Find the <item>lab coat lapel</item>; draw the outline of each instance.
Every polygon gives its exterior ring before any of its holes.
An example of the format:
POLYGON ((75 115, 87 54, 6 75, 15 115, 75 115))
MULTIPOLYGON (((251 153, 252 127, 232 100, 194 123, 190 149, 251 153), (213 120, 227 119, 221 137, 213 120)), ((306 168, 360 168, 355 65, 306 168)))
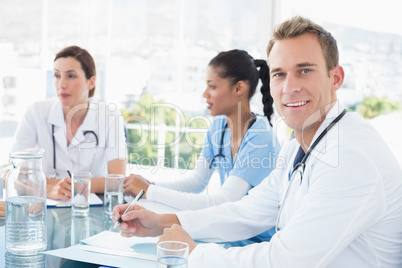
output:
POLYGON ((52 135, 51 133, 49 142, 51 145, 51 150, 55 150, 55 157, 53 151, 50 153, 52 161, 51 166, 52 170, 54 165, 53 161, 56 160, 56 171, 58 175, 62 178, 67 176, 66 169, 70 169, 73 168, 73 163, 68 153, 67 142, 66 127, 62 107, 60 101, 57 99, 51 108, 49 113, 47 122, 49 123, 50 127, 54 126, 54 134, 55 147, 53 147, 52 135))
MULTIPOLYGON (((283 210, 282 222, 284 227, 294 214, 299 208, 304 195, 308 193, 310 183, 309 179, 312 173, 312 166, 315 161, 323 161, 323 156, 327 151, 327 140, 329 136, 331 141, 340 139, 335 139, 331 136, 339 134, 338 124, 336 124, 323 138, 312 151, 306 162, 305 172, 303 174, 303 183, 300 183, 300 176, 295 176, 293 180, 285 180, 284 183, 285 187, 282 193, 282 201, 286 193, 285 189, 291 188, 286 198, 286 205, 283 210)), ((337 101, 331 110, 330 110, 325 119, 316 133, 314 138, 311 144, 312 144, 324 130, 342 111, 345 108, 337 101)), ((287 174, 291 174, 292 169, 291 166, 297 154, 297 145, 292 156, 292 160, 289 164, 287 174)), ((328 158, 324 157, 327 165, 336 165, 338 159, 332 159, 328 160, 328 158)), ((332 150, 340 148, 340 147, 331 145, 332 150)))
MULTIPOLYGON (((325 164, 329 165, 334 167, 338 165, 338 159, 330 159, 327 157, 324 157, 327 152, 328 141, 330 140, 332 141, 337 140, 339 143, 339 138, 332 139, 336 136, 339 136, 339 122, 334 125, 331 129, 322 139, 312 151, 309 157, 311 160, 316 159, 321 161, 325 158, 325 164)), ((321 124, 311 143, 312 145, 318 137, 329 125, 345 108, 344 106, 339 103, 337 100, 332 108, 328 113, 322 124, 321 124)), ((332 150, 339 150, 339 146, 335 146, 331 145, 332 150)), ((339 155, 338 151, 335 155, 339 155)), ((335 152, 331 152, 332 155, 335 152)))
POLYGON ((283 175, 284 176, 283 181, 283 186, 281 192, 281 206, 284 206, 281 216, 281 226, 284 227, 288 223, 290 219, 298 208, 299 206, 299 200, 297 200, 298 193, 301 186, 300 182, 301 182, 300 172, 296 171, 291 178, 293 167, 293 162, 297 155, 298 149, 301 146, 297 143, 295 146, 286 171, 283 175))
POLYGON ((81 149, 85 149, 97 147, 96 146, 94 137, 89 134, 85 135, 85 132, 90 131, 94 133, 98 136, 96 127, 97 125, 98 115, 98 111, 97 104, 93 103, 90 103, 90 105, 86 115, 84 121, 75 134, 74 138, 74 142, 72 142, 76 147, 80 147, 81 149))
POLYGON ((78 129, 74 136, 73 140, 69 142, 71 143, 70 144, 76 147, 82 147, 84 148, 88 146, 94 146, 86 144, 86 138, 84 134, 87 131, 92 131, 96 134, 97 111, 97 107, 96 103, 90 103, 90 105, 86 115, 82 124, 78 129))
POLYGON ((87 114, 82 125, 82 130, 83 132, 88 131, 93 131, 96 133, 97 133, 97 129, 96 129, 98 117, 98 104, 91 102, 89 104, 89 108, 87 112, 87 114))
MULTIPOLYGON (((56 145, 57 145, 63 148, 63 150, 67 150, 67 139, 66 130, 63 112, 61 104, 59 100, 57 100, 52 106, 50 110, 48 118, 48 122, 50 125, 54 125, 54 132, 53 134, 55 138, 56 145)), ((57 147, 56 150, 57 152, 57 147)))

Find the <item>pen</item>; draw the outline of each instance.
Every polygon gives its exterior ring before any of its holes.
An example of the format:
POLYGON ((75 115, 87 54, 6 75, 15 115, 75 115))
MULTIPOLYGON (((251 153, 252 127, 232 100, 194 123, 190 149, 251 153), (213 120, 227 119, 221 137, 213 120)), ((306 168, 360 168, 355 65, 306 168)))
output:
MULTIPOLYGON (((126 209, 122 215, 123 215, 130 211, 131 209, 143 195, 145 193, 144 190, 141 190, 140 192, 135 198, 129 205, 126 209)), ((113 228, 114 229, 115 229, 119 226, 122 221, 121 216, 115 224, 113 228)))
POLYGON ((67 172, 70 178, 72 178, 72 177, 71 173, 68 169, 67 172))

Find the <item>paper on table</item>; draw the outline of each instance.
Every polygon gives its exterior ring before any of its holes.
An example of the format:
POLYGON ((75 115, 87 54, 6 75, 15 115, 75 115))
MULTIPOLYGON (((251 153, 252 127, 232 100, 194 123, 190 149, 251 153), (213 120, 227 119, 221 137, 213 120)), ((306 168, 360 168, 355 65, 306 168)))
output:
MULTIPOLYGON (((67 248, 72 250, 79 250, 102 254, 132 258, 133 258, 151 261, 156 261, 156 253, 155 244, 158 240, 158 237, 134 237, 128 238, 122 237, 119 233, 107 231, 104 231, 81 241, 80 240, 80 244, 67 248)), ((48 251, 47 254, 53 255, 53 251, 48 251)))
MULTIPOLYGON (((43 253, 68 259, 92 263, 121 267, 140 267, 142 268, 155 267, 156 255, 156 251, 155 244, 158 240, 158 238, 143 238, 139 237, 125 238, 118 233, 106 231, 81 241, 83 243, 66 248, 47 251, 43 253)), ((161 203, 149 201, 150 200, 139 200, 140 205, 148 209, 158 213, 173 213, 179 211, 176 209, 161 203)), ((130 199, 125 198, 128 203, 130 199)))
POLYGON ((104 231, 96 235, 90 237, 81 241, 81 244, 102 248, 112 249, 121 251, 132 252, 144 253, 148 255, 156 255, 155 245, 158 240, 158 237, 133 237, 129 238, 123 237, 117 232, 104 231))
POLYGON ((133 251, 128 251, 118 250, 110 248, 106 248, 87 245, 79 244, 75 246, 73 247, 75 247, 82 250, 91 252, 117 256, 140 259, 144 260, 155 261, 157 260, 157 256, 144 253, 140 253, 133 251))
MULTIPOLYGON (((70 200, 61 200, 47 199, 46 203, 48 208, 51 207, 70 207, 71 205, 71 204, 70 200)), ((101 206, 103 205, 103 201, 94 193, 91 193, 89 197, 90 206, 101 206)))
POLYGON ((82 245, 80 244, 66 248, 57 249, 55 250, 46 251, 43 253, 61 258, 83 262, 109 266, 113 267, 128 268, 136 267, 147 268, 155 268, 155 262, 153 259, 152 261, 148 260, 129 257, 118 255, 113 255, 102 253, 95 252, 87 250, 83 250, 83 247, 90 247, 92 246, 82 245))

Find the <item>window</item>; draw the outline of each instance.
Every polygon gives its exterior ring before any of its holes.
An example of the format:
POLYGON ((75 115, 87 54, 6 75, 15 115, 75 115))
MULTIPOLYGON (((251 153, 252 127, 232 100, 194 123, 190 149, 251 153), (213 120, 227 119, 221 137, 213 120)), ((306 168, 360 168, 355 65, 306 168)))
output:
MULTIPOLYGON (((364 0, 350 1, 343 0, 328 8, 326 1, 312 0, 301 1, 293 0, 135 0, 0 0, 0 121, 1 127, 0 144, 3 148, 0 159, 6 161, 12 134, 25 109, 33 101, 54 96, 52 71, 54 54, 66 46, 76 44, 87 49, 95 59, 97 67, 97 97, 127 108, 135 104, 143 93, 151 93, 155 99, 176 105, 191 115, 208 115, 202 95, 205 85, 204 77, 208 61, 220 51, 236 48, 247 50, 253 57, 266 59, 265 51, 273 25, 291 16, 298 14, 309 17, 323 25, 332 32, 338 41, 341 52, 341 62, 347 73, 344 86, 338 93, 339 98, 350 106, 356 105, 368 95, 381 96, 385 95, 398 102, 402 102, 402 67, 402 31, 399 12, 402 6, 399 0, 369 1, 364 0)), ((258 92, 252 101, 252 110, 262 114, 261 96, 258 92)))
MULTIPOLYGON (((54 55, 65 46, 78 45, 88 50, 95 59, 97 67, 97 96, 121 107, 129 108, 138 101, 141 94, 150 92, 155 99, 174 104, 190 115, 206 115, 205 102, 201 96, 205 86, 205 70, 210 59, 220 51, 236 48, 245 49, 256 58, 265 58, 265 48, 268 37, 266 33, 270 32, 270 23, 263 9, 270 13, 269 0, 252 0, 248 1, 234 0, 82 0, 0 0, 0 48, 0 59, 0 77, 10 77, 14 83, 8 83, 8 88, 0 87, 0 97, 7 98, 6 105, 2 105, 0 113, 9 119, 18 122, 29 104, 33 101, 54 96, 52 71, 54 55)), ((261 109, 261 96, 256 95, 253 102, 258 113, 261 109)))

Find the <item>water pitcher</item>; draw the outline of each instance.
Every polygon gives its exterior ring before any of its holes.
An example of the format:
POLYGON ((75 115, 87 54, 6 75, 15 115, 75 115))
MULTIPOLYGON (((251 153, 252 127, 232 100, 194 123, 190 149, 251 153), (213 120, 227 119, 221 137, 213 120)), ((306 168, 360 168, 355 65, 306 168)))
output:
POLYGON ((42 170, 42 163, 43 149, 32 149, 21 152, 10 153, 10 163, 1 166, 1 179, 5 174, 5 186, 6 190, 5 199, 6 203, 5 232, 5 246, 7 251, 16 255, 33 255, 45 250, 47 245, 46 218, 46 179, 42 170))

